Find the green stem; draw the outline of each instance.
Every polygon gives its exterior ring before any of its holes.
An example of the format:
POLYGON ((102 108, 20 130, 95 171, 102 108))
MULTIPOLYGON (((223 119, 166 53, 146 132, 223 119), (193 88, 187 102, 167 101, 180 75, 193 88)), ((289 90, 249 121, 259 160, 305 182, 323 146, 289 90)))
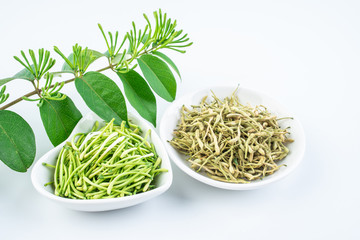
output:
POLYGON ((34 92, 35 90, 35 94, 37 94, 41 99, 41 91, 37 86, 34 81, 31 81, 34 88, 35 88, 34 92))

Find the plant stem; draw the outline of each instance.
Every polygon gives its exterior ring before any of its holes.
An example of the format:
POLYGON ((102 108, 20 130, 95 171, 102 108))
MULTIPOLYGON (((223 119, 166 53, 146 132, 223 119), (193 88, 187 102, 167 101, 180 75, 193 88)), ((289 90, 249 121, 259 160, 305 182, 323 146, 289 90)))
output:
MULTIPOLYGON (((23 97, 29 97, 33 95, 38 94, 40 97, 41 95, 41 90, 40 90, 35 87, 35 90, 28 93, 22 96, 7 104, 1 107, 0 110, 4 110, 10 107, 23 100, 23 97)), ((95 71, 97 72, 101 72, 111 68, 112 67, 110 64, 109 66, 102 68, 98 70, 95 71)), ((74 78, 73 78, 63 81, 65 85, 66 84, 72 82, 76 79, 74 78)), ((50 88, 54 86, 54 84, 50 86, 50 88)), ((62 83, 61 81, 60 83, 62 83)))
MULTIPOLYGON (((34 81, 32 81, 32 85, 34 86, 35 90, 34 89, 36 95, 37 94, 41 99, 41 91, 38 87, 39 84, 35 85, 34 81)), ((39 81, 36 82, 39 83, 39 81)))

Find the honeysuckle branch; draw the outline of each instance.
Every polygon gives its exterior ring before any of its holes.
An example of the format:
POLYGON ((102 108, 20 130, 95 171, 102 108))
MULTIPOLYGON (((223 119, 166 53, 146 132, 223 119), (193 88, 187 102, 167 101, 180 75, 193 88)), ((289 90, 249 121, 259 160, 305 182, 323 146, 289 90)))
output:
POLYGON ((50 57, 50 51, 41 48, 37 51, 30 49, 27 54, 22 50, 19 56, 13 57, 25 68, 10 77, 0 79, 0 124, 6 135, 12 137, 2 139, 2 145, 11 147, 3 147, 1 161, 15 171, 24 172, 30 167, 36 157, 36 148, 34 132, 29 124, 18 114, 10 110, 3 111, 24 100, 36 102, 44 128, 52 144, 56 146, 66 139, 83 116, 70 97, 61 91, 64 85, 73 82, 78 93, 89 109, 108 122, 113 119, 117 124, 124 123, 129 125, 127 105, 131 104, 141 117, 148 121, 155 127, 157 122, 157 102, 156 95, 169 102, 174 101, 176 96, 177 84, 173 71, 181 78, 179 70, 175 64, 162 50, 167 49, 185 53, 184 49, 192 44, 186 34, 181 30, 177 29, 177 23, 160 10, 154 12, 152 21, 144 14, 146 22, 144 28, 139 28, 132 21, 132 27, 122 38, 117 31, 113 33, 104 31, 99 23, 99 28, 105 40, 107 51, 102 52, 75 44, 72 48, 72 52, 67 56, 58 47, 54 46, 53 50, 65 61, 59 71, 51 70, 56 61, 50 57), (32 85, 30 92, 9 102, 5 102, 9 96, 5 84, 16 79, 24 80, 32 85), (108 63, 104 63, 104 67, 95 71, 87 69, 93 62, 106 56, 108 63), (109 70, 114 72, 118 82, 101 72, 109 70), (70 75, 53 81, 55 77, 65 73, 70 75), (27 154, 19 154, 19 149, 27 154), (122 83, 123 90, 117 86, 122 83))
MULTIPOLYGON (((36 87, 34 84, 35 90, 32 91, 20 97, 5 105, 1 107, 0 106, 0 110, 4 110, 20 102, 26 98, 28 98, 34 95, 37 95, 41 97, 41 89, 36 88, 36 87)), ((113 67, 110 64, 109 66, 102 68, 98 70, 95 71, 97 72, 102 72, 111 68, 113 67)), ((65 84, 73 82, 75 79, 76 78, 72 78, 61 82, 59 82, 59 84, 63 83, 65 84)), ((54 84, 49 87, 54 87, 55 84, 54 84)))
MULTIPOLYGON (((154 52, 162 48, 163 48, 160 44, 159 46, 155 46, 150 49, 142 48, 141 50, 143 51, 132 54, 131 53, 131 57, 121 62, 125 65, 129 66, 133 61, 134 60, 140 57, 145 54, 150 54, 148 53, 154 52)), ((30 97, 37 94, 41 97, 41 89, 38 89, 34 84, 35 90, 32 91, 20 97, 5 105, 1 107, 0 106, 0 110, 4 110, 20 102, 25 98, 29 98, 30 97)), ((109 69, 113 70, 115 72, 119 71, 121 69, 114 69, 118 66, 111 64, 111 60, 109 56, 108 61, 109 59, 109 66, 96 70, 96 72, 102 72, 109 69)), ((65 84, 73 82, 75 79, 75 77, 58 83, 61 84, 62 82, 65 84)), ((131 70, 127 66, 127 71, 131 70)), ((51 87, 55 86, 54 85, 54 84, 50 86, 51 87)))
MULTIPOLYGON (((183 30, 175 31, 177 23, 169 18, 159 10, 158 12, 154 12, 154 18, 156 23, 154 28, 152 27, 149 18, 144 14, 147 24, 143 30, 137 30, 134 21, 132 24, 132 29, 127 33, 122 41, 118 45, 118 31, 114 35, 109 31, 109 41, 101 25, 98 25, 106 42, 108 49, 107 55, 105 55, 108 59, 109 65, 95 72, 101 72, 110 69, 115 72, 125 73, 137 67, 137 64, 133 64, 133 61, 141 57, 142 55, 151 53, 163 49, 168 49, 184 53, 185 51, 179 49, 192 45, 192 42, 186 43, 189 39, 185 33, 182 36, 183 30), (127 39, 129 43, 129 51, 122 48, 127 39), (113 62, 116 57, 119 57, 118 62, 113 62)), ((50 52, 40 48, 39 53, 39 59, 37 60, 33 51, 28 51, 33 61, 34 65, 30 64, 23 51, 21 53, 25 62, 16 57, 14 58, 34 75, 35 79, 31 81, 35 89, 24 95, 1 107, 0 110, 6 109, 20 102, 25 99, 35 101, 37 99, 27 99, 36 94, 41 98, 42 89, 39 86, 39 79, 55 64, 55 60, 49 58, 50 52)), ((82 50, 86 56, 88 48, 83 49, 76 44, 73 48, 75 58, 73 64, 56 46, 54 49, 65 61, 71 67, 74 72, 75 77, 58 83, 59 84, 66 84, 74 81, 76 77, 81 77, 85 72, 87 67, 92 62, 90 59, 86 66, 82 66, 85 62, 85 56, 81 56, 82 50), (84 61, 79 61, 79 58, 84 61)), ((53 83, 50 88, 55 86, 53 83)), ((89 51, 89 57, 92 57, 89 51)))

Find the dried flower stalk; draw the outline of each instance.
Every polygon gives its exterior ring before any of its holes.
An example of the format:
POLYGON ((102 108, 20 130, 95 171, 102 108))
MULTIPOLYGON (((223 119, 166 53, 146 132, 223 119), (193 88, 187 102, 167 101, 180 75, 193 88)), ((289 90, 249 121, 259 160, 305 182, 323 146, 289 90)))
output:
POLYGON ((209 103, 206 101, 207 97, 203 98, 200 104, 189 109, 183 106, 181 110, 181 117, 177 129, 174 130, 174 137, 169 143, 181 152, 189 156, 188 160, 191 164, 192 168, 197 171, 204 171, 213 179, 226 182, 237 183, 246 183, 272 174, 285 164, 278 165, 277 162, 285 158, 290 151, 284 144, 294 141, 288 137, 289 133, 286 129, 280 129, 277 117, 273 115, 262 105, 254 107, 240 104, 235 91, 231 97, 227 97, 222 101, 213 94, 213 100, 209 103))

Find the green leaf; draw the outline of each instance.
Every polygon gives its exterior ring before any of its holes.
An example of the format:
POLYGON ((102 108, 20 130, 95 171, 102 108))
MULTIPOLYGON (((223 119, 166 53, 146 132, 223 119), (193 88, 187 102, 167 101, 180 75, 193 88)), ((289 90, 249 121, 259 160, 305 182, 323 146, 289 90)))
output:
POLYGON ((156 127, 156 99, 152 91, 146 82, 143 77, 133 70, 128 71, 130 72, 124 73, 117 73, 121 80, 123 84, 126 96, 131 105, 134 107, 141 116, 150 122, 156 127))
POLYGON ((181 80, 181 76, 179 71, 177 67, 173 61, 167 56, 164 54, 160 52, 155 51, 151 53, 161 58, 162 59, 171 66, 178 75, 180 78, 181 80))
MULTIPOLYGON (((35 77, 33 75, 28 69, 25 68, 16 74, 14 76, 15 79, 23 79, 31 81, 35 80, 35 77)), ((32 64, 31 67, 32 68, 34 69, 34 67, 32 64)))
POLYGON ((42 121, 45 128, 47 134, 52 144, 56 146, 66 140, 71 133, 73 129, 78 122, 82 117, 82 115, 76 107, 73 102, 68 96, 64 100, 51 100, 46 98, 42 99, 42 103, 39 108, 42 121))
POLYGON ((159 96, 168 101, 174 101, 176 94, 176 82, 174 76, 169 68, 166 63, 157 57, 147 54, 143 55, 137 60, 142 72, 152 88, 159 96))
POLYGON ((106 55, 102 53, 95 50, 90 50, 95 58, 95 60, 101 57, 102 57, 106 55))
POLYGON ((8 78, 0 79, 0 86, 1 86, 17 78, 11 77, 8 78))
POLYGON ((113 80, 102 74, 97 72, 88 72, 81 78, 75 78, 75 85, 77 90, 89 108, 93 111, 100 117, 106 121, 109 121, 113 118, 115 118, 115 123, 120 124, 124 119, 127 123, 127 114, 126 103, 123 95, 120 89, 113 80))
POLYGON ((1 110, 0 113, 0 160, 4 162, 8 167, 16 171, 21 172, 25 172, 30 167, 33 162, 35 157, 36 151, 35 137, 32 129, 28 123, 19 115, 11 111, 5 110, 1 110))
POLYGON ((108 50, 102 54, 104 55, 104 56, 108 58, 110 57, 109 51, 108 50))
MULTIPOLYGON (((88 51, 93 53, 91 54, 95 57, 92 62, 93 62, 99 58, 105 56, 106 56, 106 55, 95 50, 91 50, 89 49, 88 51)), ((66 72, 70 71, 72 73, 74 72, 70 66, 65 62, 62 67, 62 71, 68 71, 66 72)), ((68 60, 72 63, 74 62, 74 54, 72 53, 68 56, 68 60)), ((88 59, 84 60, 87 61, 88 61, 88 59)))
POLYGON ((13 80, 18 79, 22 79, 31 81, 35 79, 34 77, 28 69, 25 68, 19 72, 12 77, 1 79, 0 80, 0 86, 1 86, 13 80))
MULTIPOLYGON (((62 67, 61 71, 71 71, 72 73, 74 72, 71 67, 70 67, 68 63, 64 62, 63 66, 62 67)), ((70 62, 73 63, 74 61, 74 54, 72 53, 67 57, 70 62)))
MULTIPOLYGON (((126 53, 123 57, 123 53, 125 52, 121 52, 121 53, 116 54, 111 61, 112 64, 115 65, 119 64, 119 62, 125 60, 127 56, 130 57, 132 56, 127 55, 126 57, 126 53)), ((104 56, 107 56, 105 57, 110 58, 109 52, 107 50, 104 54, 104 56)))

